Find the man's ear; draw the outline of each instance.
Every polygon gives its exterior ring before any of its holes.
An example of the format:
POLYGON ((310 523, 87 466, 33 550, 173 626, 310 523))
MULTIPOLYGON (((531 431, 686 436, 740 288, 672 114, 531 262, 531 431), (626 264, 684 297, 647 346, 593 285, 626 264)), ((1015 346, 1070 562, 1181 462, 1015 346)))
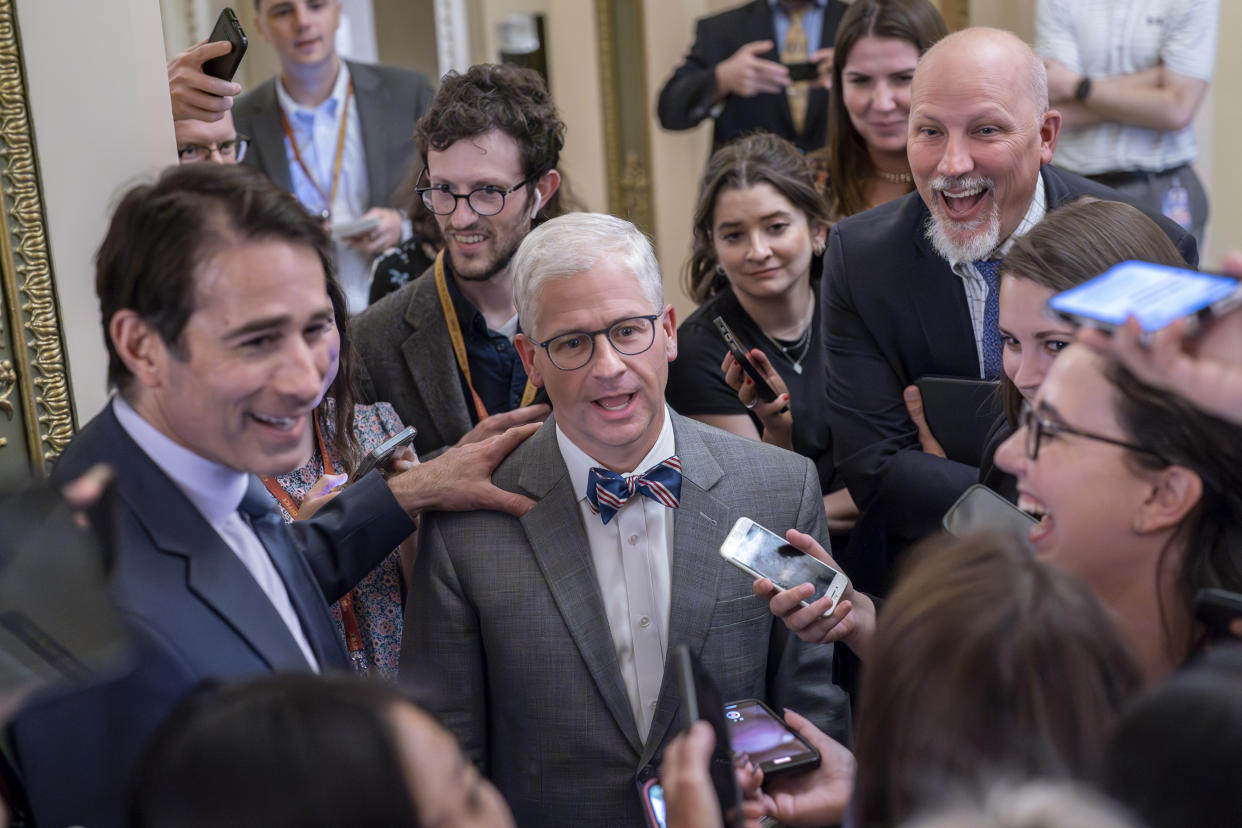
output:
POLYGON ((514 344, 522 361, 523 366, 528 378, 535 387, 543 387, 544 383, 541 375, 535 365, 535 355, 539 346, 533 343, 524 333, 519 332, 515 335, 514 344))
POLYGON ((117 353, 137 382, 146 387, 158 387, 164 380, 166 363, 172 356, 159 334, 133 310, 123 308, 112 315, 108 327, 108 334, 117 353))
POLYGON ((556 168, 548 171, 541 175, 536 183, 535 189, 539 196, 539 201, 541 206, 546 206, 559 187, 562 178, 556 168))
POLYGON ((1040 144, 1040 156, 1041 164, 1051 163, 1052 158, 1062 124, 1062 117, 1059 111, 1050 108, 1042 117, 1039 130, 1040 144))
POLYGON ((1172 465, 1156 473, 1152 491, 1135 518, 1134 527, 1136 532, 1147 533, 1170 529, 1177 526, 1194 507, 1201 501, 1203 492, 1203 481, 1197 473, 1184 466, 1172 465))
POLYGON ((675 309, 671 304, 667 304, 664 309, 663 317, 660 323, 663 328, 666 335, 665 355, 668 362, 672 362, 676 359, 678 351, 677 334, 677 328, 675 318, 675 309))

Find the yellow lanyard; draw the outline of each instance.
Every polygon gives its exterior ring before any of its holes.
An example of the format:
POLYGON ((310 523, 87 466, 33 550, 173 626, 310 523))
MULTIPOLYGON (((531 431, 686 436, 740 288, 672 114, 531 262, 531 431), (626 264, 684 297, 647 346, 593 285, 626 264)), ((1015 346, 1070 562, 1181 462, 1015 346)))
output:
POLYGON ((331 213, 338 188, 344 153, 349 108, 354 89, 352 79, 348 85, 344 104, 341 110, 330 192, 326 193, 303 159, 283 107, 279 107, 284 131, 289 141, 296 161, 314 188, 325 202, 326 212, 331 213))
MULTIPOLYGON (((443 250, 437 254, 434 265, 434 277, 444 318, 450 337, 457 363, 471 392, 476 413, 479 421, 486 419, 489 415, 481 399, 473 387, 464 341, 458 320, 447 285, 443 262, 445 254, 443 250)), ((532 403, 537 390, 528 377, 519 406, 524 407, 532 403)))

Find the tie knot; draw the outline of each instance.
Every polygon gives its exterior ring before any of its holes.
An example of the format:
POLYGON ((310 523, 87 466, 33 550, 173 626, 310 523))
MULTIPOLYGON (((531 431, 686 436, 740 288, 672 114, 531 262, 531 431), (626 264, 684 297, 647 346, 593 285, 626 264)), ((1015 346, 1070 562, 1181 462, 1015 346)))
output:
POLYGON ((653 466, 641 474, 627 477, 603 468, 595 467, 589 471, 586 497, 605 525, 610 521, 625 503, 636 493, 643 495, 670 508, 678 508, 682 478, 679 458, 675 455, 653 466))

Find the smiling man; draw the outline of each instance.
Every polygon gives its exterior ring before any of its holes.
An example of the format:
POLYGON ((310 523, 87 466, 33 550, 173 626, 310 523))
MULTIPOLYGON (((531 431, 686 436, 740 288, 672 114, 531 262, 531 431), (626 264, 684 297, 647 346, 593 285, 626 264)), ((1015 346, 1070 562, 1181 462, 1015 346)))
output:
POLYGON ((487 476, 522 432, 430 461, 386 480, 376 470, 353 482, 312 519, 285 526, 256 475, 278 475, 304 464, 312 452, 311 416, 337 372, 340 341, 333 310, 330 247, 320 223, 261 175, 236 165, 193 164, 169 169, 156 183, 138 186, 123 196, 98 254, 96 281, 109 357, 109 383, 119 391, 106 408, 83 427, 58 460, 55 477, 68 481, 101 462, 116 471, 116 554, 110 589, 133 638, 133 670, 85 689, 39 700, 18 718, 13 744, 37 821, 46 825, 120 826, 131 767, 157 724, 187 692, 203 680, 227 681, 272 671, 349 669, 328 609, 415 529, 409 515, 426 508, 528 508, 529 503, 492 487, 487 476))
POLYGON ((555 198, 561 179, 556 167, 564 141, 564 126, 541 77, 531 69, 488 64, 472 66, 465 74, 447 74, 430 108, 418 124, 415 135, 422 168, 412 209, 433 213, 444 241, 444 249, 427 272, 380 301, 352 321, 353 344, 362 364, 360 386, 365 400, 391 402, 402 421, 417 427, 416 448, 425 457, 451 444, 478 441, 512 426, 543 419, 549 411, 545 404, 530 405, 537 398, 512 342, 521 329, 513 295, 510 259, 533 226, 559 211, 555 198))
POLYGON ((341 0, 255 0, 254 30, 276 51, 281 73, 238 98, 233 108, 238 129, 252 138, 252 146, 244 162, 264 172, 281 187, 293 193, 310 211, 324 216, 336 227, 361 219, 374 220, 374 226, 338 240, 334 246, 341 280, 351 315, 367 307, 372 257, 411 236, 411 229, 394 200, 407 173, 412 147, 413 126, 432 98, 431 86, 423 75, 407 69, 341 60, 334 43, 342 12, 341 0))
MULTIPOLYGON (((885 588, 893 555, 938 526, 942 515, 978 474, 974 467, 923 452, 903 401, 903 390, 920 377, 934 375, 996 379, 1001 371, 1002 344, 997 323, 999 262, 1013 240, 1043 218, 1046 212, 1083 195, 1127 201, 1113 190, 1048 166, 1059 134, 1061 116, 1049 107, 1043 62, 1015 34, 976 27, 945 37, 923 56, 913 78, 907 150, 917 192, 840 222, 830 234, 822 294, 828 405, 836 463, 863 514, 842 562, 856 582, 879 592, 885 588)), ((1155 216, 1190 264, 1198 260, 1194 239, 1164 218, 1155 216)))
POLYGON ((678 693, 667 655, 680 643, 691 647, 728 699, 759 697, 774 707, 800 710, 841 740, 849 734, 845 696, 830 682, 831 651, 800 643, 753 596, 750 577, 726 564, 717 551, 735 521, 744 515, 780 533, 795 526, 827 544, 827 529, 815 466, 804 457, 679 417, 663 403, 669 363, 677 354, 674 310, 664 302, 661 276, 650 243, 632 224, 612 216, 578 213, 555 218, 528 234, 512 263, 518 307, 528 326, 516 341, 531 380, 546 389, 556 414, 496 471, 495 484, 539 502, 521 521, 477 513, 428 519, 407 610, 399 681, 450 730, 499 787, 522 826, 644 826, 634 779, 677 731, 678 693))

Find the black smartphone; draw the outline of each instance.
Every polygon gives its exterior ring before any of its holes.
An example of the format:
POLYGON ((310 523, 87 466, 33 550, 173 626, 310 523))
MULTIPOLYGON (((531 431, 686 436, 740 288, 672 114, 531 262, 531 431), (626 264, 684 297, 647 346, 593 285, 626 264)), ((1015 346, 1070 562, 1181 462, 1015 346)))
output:
POLYGON ((1207 627, 1209 636, 1213 638, 1225 638, 1231 636, 1230 623, 1242 617, 1242 594, 1218 588, 1206 588, 1198 591, 1195 596, 1194 605, 1196 618, 1207 627))
POLYGON ((1190 318, 1195 325, 1209 316, 1222 314, 1242 303, 1242 291, 1238 279, 1220 274, 1208 273, 1139 261, 1127 261, 1114 266, 1099 276, 1050 298, 1047 303, 1049 314, 1074 324, 1111 330, 1125 323, 1131 316, 1136 317, 1145 333, 1157 331, 1182 318, 1190 318))
POLYGON ((925 375, 914 381, 923 399, 924 414, 931 432, 944 449, 948 459, 978 467, 982 461, 986 437, 1002 410, 997 392, 997 381, 965 377, 925 375))
POLYGON ((727 828, 741 828, 742 818, 739 793, 735 776, 729 726, 726 720, 724 703, 715 683, 685 644, 680 644, 673 650, 673 663, 681 700, 682 730, 689 729, 699 718, 709 722, 715 732, 716 744, 710 760, 710 774, 727 828))
POLYGON ((728 325, 721 316, 716 316, 713 321, 730 351, 738 362, 742 369, 754 382, 759 398, 766 402, 773 402, 778 396, 763 376, 750 360, 746 351, 740 344, 728 325))
POLYGON ((413 426, 407 426, 406 428, 368 452, 351 476, 349 482, 354 482, 361 479, 372 470, 385 465, 398 450, 412 443, 417 433, 417 429, 413 426))
POLYGON ((735 750, 746 755, 763 770, 765 778, 773 775, 813 769, 820 764, 820 756, 817 750, 760 700, 746 699, 726 704, 724 708, 735 750))
POLYGON ((228 40, 232 45, 232 50, 226 54, 204 62, 202 69, 205 74, 231 82, 247 49, 247 39, 236 14, 229 6, 221 10, 208 41, 213 42, 228 40))
POLYGON ((818 76, 818 69, 817 64, 810 62, 796 62, 784 64, 789 72, 791 82, 814 81, 818 76))

